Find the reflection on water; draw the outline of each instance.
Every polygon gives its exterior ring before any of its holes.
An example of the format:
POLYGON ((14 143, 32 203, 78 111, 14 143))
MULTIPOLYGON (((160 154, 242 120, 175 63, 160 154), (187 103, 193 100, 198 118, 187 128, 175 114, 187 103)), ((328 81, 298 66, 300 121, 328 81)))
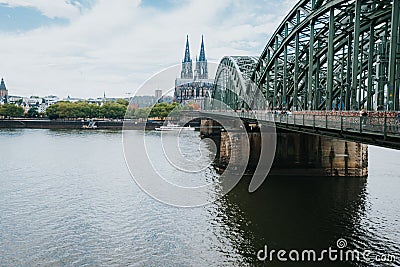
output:
MULTIPOLYGON (((232 244, 243 256, 245 262, 251 265, 261 263, 255 259, 254 253, 268 245, 269 249, 301 250, 306 249, 314 249, 318 251, 331 247, 336 248, 336 241, 341 238, 346 239, 348 244, 347 248, 360 251, 371 250, 373 255, 394 255, 397 261, 389 263, 343 262, 323 262, 332 266, 400 266, 400 212, 399 207, 400 173, 395 170, 400 152, 370 146, 370 175, 369 179, 349 178, 326 178, 269 177, 259 190, 253 194, 249 195, 247 189, 251 177, 245 177, 235 189, 217 203, 219 210, 216 216, 225 226, 227 230, 224 234, 231 237, 232 244)), ((320 264, 307 263, 306 266, 319 266, 320 264)), ((298 265, 285 263, 285 266, 298 265)), ((275 261, 273 265, 282 265, 275 261)))
MULTIPOLYGON (((266 245, 272 249, 325 249, 330 246, 335 247, 337 239, 346 238, 349 248, 368 249, 376 252, 397 255, 397 262, 387 266, 398 266, 400 257, 400 215, 399 206, 400 174, 396 168, 399 152, 370 147, 370 175, 367 179, 325 178, 268 178, 261 188, 251 195, 246 191, 250 177, 245 177, 233 191, 215 203, 199 208, 187 209, 171 207, 156 201, 141 191, 131 179, 124 161, 120 132, 94 131, 0 130, 0 165, 0 265, 10 266, 43 265, 51 266, 68 265, 196 266, 264 266, 256 257, 256 253, 266 245)), ((204 183, 217 176, 210 168, 205 172, 207 177, 196 176, 200 181, 193 181, 195 176, 179 173, 163 165, 157 167, 177 176, 177 180, 204 183)), ((198 137, 194 134, 184 137, 185 151, 189 156, 191 145, 194 153, 198 150, 198 137)), ((348 263, 332 263, 331 266, 385 266, 381 264, 348 263)), ((159 136, 148 132, 149 142, 159 143, 159 136)), ((270 266, 283 265, 274 261, 270 266)), ((303 266, 321 266, 307 263, 303 266)))
POLYGON ((320 250, 336 245, 336 241, 340 238, 347 238, 351 236, 360 221, 360 217, 365 212, 365 179, 346 179, 286 178, 269 178, 259 190, 250 196, 246 192, 248 184, 243 182, 220 202, 221 215, 223 223, 230 229, 236 229, 236 233, 241 233, 242 239, 232 239, 237 250, 243 252, 247 262, 255 262, 254 252, 263 249, 265 244, 272 249, 312 249, 320 250))

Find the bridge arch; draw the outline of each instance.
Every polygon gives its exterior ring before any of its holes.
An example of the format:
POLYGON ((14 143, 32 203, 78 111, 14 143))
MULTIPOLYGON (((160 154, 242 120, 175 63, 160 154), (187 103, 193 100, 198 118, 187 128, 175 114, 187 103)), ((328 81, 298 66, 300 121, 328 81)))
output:
POLYGON ((400 110, 399 96, 400 82, 400 1, 396 0, 300 0, 284 19, 270 39, 260 57, 224 57, 218 67, 214 91, 211 97, 226 103, 232 108, 260 108, 258 103, 261 95, 265 97, 267 108, 284 107, 289 110, 359 110, 363 108, 370 110, 400 110))
POLYGON ((250 86, 250 78, 255 68, 258 61, 258 57, 248 56, 225 56, 220 62, 216 72, 213 94, 210 95, 213 108, 218 109, 222 108, 218 104, 224 103, 232 109, 236 110, 242 108, 248 108, 253 100, 252 95, 256 90, 250 90, 255 88, 250 86))
POLYGON ((358 110, 365 107, 369 110, 385 107, 389 110, 399 110, 399 82, 400 78, 399 45, 399 25, 400 3, 396 0, 301 0, 291 11, 282 22, 273 35, 262 53, 256 68, 251 78, 264 95, 271 108, 280 106, 296 110, 333 110, 358 110))

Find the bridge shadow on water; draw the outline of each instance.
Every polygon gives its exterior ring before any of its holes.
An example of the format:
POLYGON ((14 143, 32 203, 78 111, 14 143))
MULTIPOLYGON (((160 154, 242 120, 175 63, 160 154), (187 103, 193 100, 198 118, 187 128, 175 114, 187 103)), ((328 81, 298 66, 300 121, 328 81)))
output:
MULTIPOLYGON (((278 250, 283 249, 288 252, 294 248, 300 252, 304 249, 314 249, 317 253, 330 247, 337 250, 337 239, 344 238, 348 243, 347 249, 358 249, 362 251, 367 249, 357 236, 357 228, 366 208, 366 190, 367 178, 339 178, 315 177, 311 178, 303 177, 268 177, 262 186, 255 192, 250 194, 247 187, 252 176, 245 176, 231 192, 219 201, 221 215, 227 227, 226 235, 231 240, 232 244, 243 257, 243 261, 251 266, 321 266, 321 262, 279 262, 275 253, 273 261, 262 262, 257 259, 257 252, 267 245, 269 250, 278 250)), ((364 263, 356 262, 332 262, 325 260, 323 265, 334 266, 368 266, 364 263)))

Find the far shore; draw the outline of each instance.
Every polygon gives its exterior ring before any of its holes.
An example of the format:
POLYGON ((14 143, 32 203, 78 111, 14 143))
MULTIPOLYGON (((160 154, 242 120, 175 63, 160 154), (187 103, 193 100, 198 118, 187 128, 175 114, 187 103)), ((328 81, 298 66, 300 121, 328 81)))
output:
MULTIPOLYGON (((40 129, 82 129, 89 124, 89 120, 59 120, 61 119, 54 120, 50 120, 46 118, 13 118, 9 119, 0 119, 0 129, 13 129, 17 128, 40 129)), ((106 120, 97 119, 95 120, 97 129, 122 130, 122 129, 143 130, 152 130, 161 125, 164 121, 148 121, 148 122, 141 120, 112 120, 104 119, 106 120)))

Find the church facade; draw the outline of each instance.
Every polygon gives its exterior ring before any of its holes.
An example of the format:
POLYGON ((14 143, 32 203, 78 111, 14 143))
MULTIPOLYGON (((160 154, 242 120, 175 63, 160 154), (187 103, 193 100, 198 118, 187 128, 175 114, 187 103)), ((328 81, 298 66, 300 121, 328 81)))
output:
POLYGON ((196 63, 194 71, 193 70, 192 60, 190 54, 189 39, 187 35, 185 53, 182 63, 181 76, 175 80, 175 84, 174 101, 181 103, 194 103, 201 107, 204 99, 209 91, 213 89, 214 81, 213 79, 209 79, 208 70, 208 65, 205 53, 204 39, 202 35, 200 53, 199 57, 196 57, 196 63))

